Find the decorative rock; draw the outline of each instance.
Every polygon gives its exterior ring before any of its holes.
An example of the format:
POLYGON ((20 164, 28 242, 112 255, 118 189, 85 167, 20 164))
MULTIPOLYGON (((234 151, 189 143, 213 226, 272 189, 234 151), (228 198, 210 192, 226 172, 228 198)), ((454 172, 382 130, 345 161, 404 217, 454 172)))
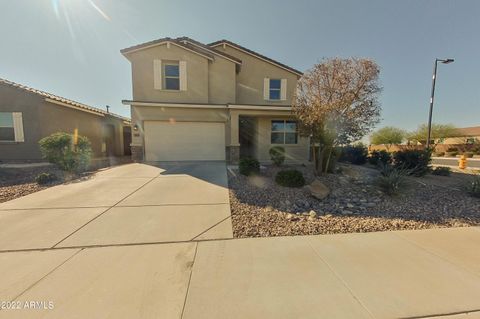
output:
POLYGON ((317 213, 313 210, 310 210, 309 215, 310 217, 315 218, 317 217, 317 213))
POLYGON ((322 200, 326 198, 330 193, 330 189, 318 179, 315 179, 311 184, 307 186, 307 187, 310 192, 312 196, 320 200, 322 200))
POLYGON ((349 208, 353 208, 355 206, 353 204, 347 203, 347 207, 349 208))
POLYGON ((352 211, 346 210, 342 210, 341 213, 343 215, 349 215, 353 214, 352 211))

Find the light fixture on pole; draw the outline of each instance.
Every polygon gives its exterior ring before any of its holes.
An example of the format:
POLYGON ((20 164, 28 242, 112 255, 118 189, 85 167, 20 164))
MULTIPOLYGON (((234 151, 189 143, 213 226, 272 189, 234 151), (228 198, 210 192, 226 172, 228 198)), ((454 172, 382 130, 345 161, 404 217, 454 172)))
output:
POLYGON ((436 58, 435 61, 433 74, 432 81, 432 86, 430 104, 429 116, 428 127, 428 135, 426 144, 426 148, 429 149, 430 145, 431 135, 432 115, 433 110, 434 98, 435 89, 436 77, 438 61, 444 64, 448 64, 454 62, 454 59, 449 58, 447 59, 440 59, 436 58))

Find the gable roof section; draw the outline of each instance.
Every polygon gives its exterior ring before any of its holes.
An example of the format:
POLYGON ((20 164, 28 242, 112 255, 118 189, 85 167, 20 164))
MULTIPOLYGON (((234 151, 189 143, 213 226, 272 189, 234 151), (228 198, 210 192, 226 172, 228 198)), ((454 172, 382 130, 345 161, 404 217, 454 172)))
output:
POLYGON ((69 106, 79 110, 87 112, 96 114, 102 116, 108 115, 125 121, 130 121, 130 119, 116 114, 112 113, 84 104, 68 99, 49 93, 39 90, 20 84, 1 78, 0 79, 0 85, 2 84, 18 89, 44 97, 46 101, 55 103, 61 105, 69 106))
POLYGON ((185 37, 180 37, 175 39, 183 43, 188 43, 204 50, 223 57, 237 64, 241 64, 242 62, 241 60, 236 57, 233 56, 220 51, 215 49, 215 48, 209 46, 190 38, 183 36, 185 37))
POLYGON ((230 41, 223 39, 209 44, 207 45, 213 48, 225 44, 244 52, 260 59, 284 69, 299 76, 303 76, 303 73, 298 70, 295 69, 284 64, 267 57, 256 52, 252 50, 246 48, 230 41))
POLYGON ((125 56, 130 53, 161 45, 172 44, 192 52, 210 60, 215 59, 212 53, 193 45, 185 42, 179 41, 176 39, 166 37, 144 43, 127 48, 126 48, 119 51, 125 56))

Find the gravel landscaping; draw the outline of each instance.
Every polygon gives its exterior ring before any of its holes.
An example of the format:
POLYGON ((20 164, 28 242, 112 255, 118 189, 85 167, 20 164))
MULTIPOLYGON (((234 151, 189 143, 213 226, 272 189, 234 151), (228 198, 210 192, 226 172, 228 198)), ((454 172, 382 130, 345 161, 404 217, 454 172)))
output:
MULTIPOLYGON (((235 237, 257 237, 360 232, 432 228, 437 227, 457 227, 480 225, 480 199, 470 197, 457 187, 443 187, 441 179, 447 180, 452 177, 432 176, 425 178, 410 178, 410 189, 404 194, 397 197, 389 197, 380 192, 374 185, 373 180, 379 172, 374 169, 360 166, 343 165, 342 173, 325 175, 319 178, 331 191, 330 195, 323 200, 314 199, 307 188, 289 188, 276 185, 274 181, 275 174, 281 169, 273 166, 267 166, 260 175, 247 177, 239 174, 237 170, 229 169, 229 182, 233 229, 235 237)), ((310 168, 300 166, 290 167, 302 171, 307 183, 313 182, 314 178, 310 168)))

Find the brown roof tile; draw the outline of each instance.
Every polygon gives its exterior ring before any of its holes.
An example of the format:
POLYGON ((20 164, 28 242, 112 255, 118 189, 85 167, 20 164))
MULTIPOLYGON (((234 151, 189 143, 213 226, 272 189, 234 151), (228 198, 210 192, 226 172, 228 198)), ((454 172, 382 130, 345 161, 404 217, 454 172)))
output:
POLYGON ((300 76, 304 74, 300 71, 286 65, 277 61, 267 57, 259 53, 244 47, 228 40, 223 39, 223 40, 216 41, 209 44, 208 45, 208 46, 213 47, 223 44, 227 44, 233 47, 235 47, 248 53, 259 58, 266 60, 273 64, 275 64, 296 74, 300 76))
POLYGON ((99 113, 105 115, 109 115, 126 121, 130 121, 130 119, 113 113, 107 112, 101 109, 84 104, 49 93, 39 90, 20 84, 1 78, 0 79, 0 83, 14 88, 19 89, 53 100, 73 106, 87 111, 99 113))

